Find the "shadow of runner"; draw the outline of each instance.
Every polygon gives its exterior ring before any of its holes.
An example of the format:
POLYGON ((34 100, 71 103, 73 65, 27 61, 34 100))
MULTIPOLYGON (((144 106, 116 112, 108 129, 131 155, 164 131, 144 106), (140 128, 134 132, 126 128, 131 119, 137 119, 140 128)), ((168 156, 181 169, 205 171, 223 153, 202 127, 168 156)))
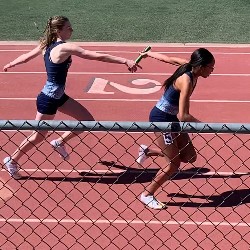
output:
POLYGON ((151 182, 155 176, 158 171, 158 169, 141 170, 135 169, 137 170, 130 169, 132 170, 127 170, 119 172, 120 173, 115 172, 103 173, 88 172, 88 171, 84 172, 84 171, 80 173, 80 177, 66 177, 68 176, 60 177, 46 176, 42 177, 30 176, 24 176, 19 180, 37 180, 67 182, 89 182, 93 183, 112 184, 129 184, 138 183, 151 182))
POLYGON ((171 206, 190 207, 229 207, 238 206, 243 204, 250 203, 250 188, 248 189, 232 190, 224 192, 220 194, 216 195, 204 196, 206 195, 192 195, 177 193, 172 193, 167 196, 170 197, 174 198, 176 197, 181 198, 185 198, 188 200, 184 202, 166 202, 167 206, 171 206), (203 199, 207 202, 206 203, 198 202, 194 202, 190 200, 195 198, 202 199, 203 199))
MULTIPOLYGON (((117 168, 124 171, 118 172, 112 172, 112 170, 109 172, 100 173, 92 171, 91 172, 87 171, 83 171, 78 174, 82 177, 70 177, 66 176, 60 177, 47 176, 43 177, 27 176, 23 176, 22 180, 41 180, 67 182, 86 182, 108 184, 123 184, 144 183, 152 181, 159 170, 159 168, 141 169, 129 167, 112 162, 106 161, 102 161, 101 164, 106 166, 109 168, 117 168)), ((196 178, 240 178, 243 174, 238 174, 227 176, 229 175, 222 175, 205 174, 211 171, 207 168, 197 168, 195 167, 187 169, 178 171, 177 173, 172 176, 171 180, 193 179, 196 178)))

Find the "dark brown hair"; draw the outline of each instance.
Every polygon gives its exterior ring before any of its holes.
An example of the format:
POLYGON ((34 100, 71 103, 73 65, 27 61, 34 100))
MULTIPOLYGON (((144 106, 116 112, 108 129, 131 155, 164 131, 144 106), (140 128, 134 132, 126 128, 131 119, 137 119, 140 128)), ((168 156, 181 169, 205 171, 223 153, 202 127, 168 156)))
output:
POLYGON ((215 61, 214 57, 211 52, 204 48, 199 48, 192 53, 191 58, 189 62, 179 67, 174 73, 172 73, 174 74, 164 81, 163 88, 168 89, 169 86, 175 82, 177 78, 184 74, 186 72, 191 71, 194 67, 201 66, 205 66, 215 61))

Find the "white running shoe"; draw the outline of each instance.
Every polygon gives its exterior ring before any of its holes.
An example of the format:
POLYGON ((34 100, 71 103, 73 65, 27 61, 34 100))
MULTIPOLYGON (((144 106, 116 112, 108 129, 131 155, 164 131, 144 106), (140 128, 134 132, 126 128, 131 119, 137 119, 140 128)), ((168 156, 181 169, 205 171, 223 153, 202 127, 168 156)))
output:
POLYGON ((149 207, 153 209, 162 209, 166 208, 166 205, 163 203, 159 201, 152 195, 145 196, 142 192, 141 197, 141 199, 142 203, 143 203, 149 207))
POLYGON ((62 144, 60 144, 56 141, 58 140, 53 140, 50 142, 51 146, 55 149, 54 150, 58 152, 61 157, 65 160, 69 160, 69 155, 66 150, 65 146, 62 144))
POLYGON ((139 156, 136 161, 138 162, 136 163, 143 164, 148 157, 145 152, 145 151, 148 147, 145 145, 140 145, 139 150, 139 156))
POLYGON ((10 175, 12 177, 17 180, 22 178, 22 176, 18 171, 18 167, 17 163, 11 162, 11 158, 10 157, 6 157, 3 161, 6 169, 10 175))

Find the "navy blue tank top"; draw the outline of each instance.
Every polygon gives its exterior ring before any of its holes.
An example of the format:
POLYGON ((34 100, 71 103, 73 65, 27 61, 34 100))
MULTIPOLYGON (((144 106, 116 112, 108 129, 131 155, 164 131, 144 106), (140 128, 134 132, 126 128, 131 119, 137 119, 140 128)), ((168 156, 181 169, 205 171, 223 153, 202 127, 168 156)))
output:
POLYGON ((63 41, 58 41, 60 42, 55 42, 50 45, 46 50, 44 56, 45 65, 47 74, 47 81, 51 83, 54 83, 60 85, 65 85, 66 81, 67 73, 72 61, 71 56, 67 58, 64 62, 60 63, 54 63, 51 61, 50 54, 51 50, 58 45, 64 43, 63 41))
MULTIPOLYGON (((179 111, 179 104, 180 92, 174 88, 173 84, 171 84, 168 88, 163 94, 160 100, 157 102, 156 107, 162 111, 168 113, 172 115, 177 115, 179 111)), ((185 72, 190 78, 193 86, 193 76, 191 72, 185 72)))

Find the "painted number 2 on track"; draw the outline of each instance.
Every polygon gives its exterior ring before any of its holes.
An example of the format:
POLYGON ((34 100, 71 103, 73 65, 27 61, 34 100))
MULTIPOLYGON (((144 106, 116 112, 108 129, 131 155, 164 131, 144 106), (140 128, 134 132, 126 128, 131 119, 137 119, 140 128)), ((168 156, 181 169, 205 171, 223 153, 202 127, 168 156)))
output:
POLYGON ((130 94, 138 94, 145 95, 154 93, 160 90, 161 88, 161 83, 157 81, 149 79, 136 79, 132 81, 129 85, 133 85, 131 87, 127 86, 117 83, 101 78, 94 78, 93 82, 90 83, 86 91, 87 93, 96 94, 104 94, 111 95, 116 93, 114 91, 118 90, 125 93, 130 94))

